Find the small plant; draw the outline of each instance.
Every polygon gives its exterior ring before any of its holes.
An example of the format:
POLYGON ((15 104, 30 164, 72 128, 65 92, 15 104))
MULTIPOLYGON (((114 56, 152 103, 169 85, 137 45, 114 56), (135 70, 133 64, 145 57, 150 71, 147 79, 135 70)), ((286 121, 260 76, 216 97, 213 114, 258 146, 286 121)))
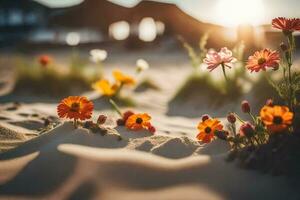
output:
POLYGON ((208 39, 209 39, 209 33, 207 32, 200 38, 199 43, 198 45, 199 49, 195 49, 181 37, 179 37, 179 40, 182 42, 183 46, 186 50, 190 59, 192 65, 195 71, 199 71, 198 70, 200 66, 203 62, 203 60, 205 57, 208 51, 206 47, 208 39))
POLYGON ((23 59, 19 59, 16 65, 16 81, 14 90, 12 95, 16 95, 23 94, 25 90, 27 94, 30 93, 45 97, 56 97, 61 98, 67 95, 74 95, 81 92, 88 90, 90 88, 90 84, 94 81, 91 77, 87 76, 85 72, 85 68, 80 68, 80 71, 75 72, 70 69, 68 70, 63 70, 55 63, 55 59, 49 55, 45 54, 44 55, 38 56, 34 63, 30 60, 23 59), (44 92, 46 87, 48 92, 44 92), (72 85, 72 87, 69 86, 72 85))
MULTIPOLYGON (((274 82, 267 76, 268 80, 285 102, 286 105, 275 105, 273 101, 269 98, 258 114, 254 114, 248 101, 242 101, 241 106, 241 111, 250 117, 251 121, 245 121, 238 114, 230 112, 227 116, 227 120, 229 124, 228 130, 223 130, 216 119, 212 119, 208 116, 202 117, 202 121, 199 125, 204 136, 196 137, 203 142, 209 142, 214 138, 218 138, 226 141, 231 144, 232 150, 227 160, 231 160, 238 158, 242 165, 253 168, 265 170, 270 170, 276 175, 288 170, 282 169, 283 165, 289 168, 291 160, 286 164, 278 164, 283 157, 287 157, 293 150, 297 148, 299 140, 296 136, 298 127, 296 121, 298 117, 297 107, 299 104, 296 97, 300 88, 300 76, 292 70, 293 63, 292 59, 295 46, 293 32, 300 30, 300 19, 275 18, 272 22, 274 28, 281 29, 289 44, 280 44, 283 59, 281 59, 280 53, 276 51, 268 49, 259 50, 249 57, 245 68, 252 72, 268 71, 266 69, 271 69, 275 71, 282 69, 282 76, 279 82, 274 82), (238 130, 236 123, 238 120, 241 124, 238 130), (210 130, 214 130, 212 135, 210 130)), ((298 158, 292 158, 295 160, 298 158)))
POLYGON ((276 89, 281 97, 284 99, 291 110, 295 110, 295 107, 299 105, 299 103, 296 98, 300 90, 300 74, 292 71, 293 65, 293 54, 296 48, 295 39, 293 33, 296 31, 300 32, 300 19, 298 18, 290 19, 282 17, 277 18, 273 19, 272 24, 273 28, 281 30, 287 41, 287 44, 283 43, 280 45, 284 62, 282 64, 280 67, 282 68, 283 76, 282 80, 278 83, 272 82, 271 83, 276 89))

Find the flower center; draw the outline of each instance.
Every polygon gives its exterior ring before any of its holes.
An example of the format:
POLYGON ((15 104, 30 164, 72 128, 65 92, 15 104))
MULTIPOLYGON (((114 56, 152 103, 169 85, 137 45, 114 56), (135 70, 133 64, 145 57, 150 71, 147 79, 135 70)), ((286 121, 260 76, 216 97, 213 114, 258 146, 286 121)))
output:
POLYGON ((266 61, 266 59, 264 58, 259 58, 258 60, 258 64, 261 65, 265 63, 266 61))
POLYGON ((75 102, 76 103, 72 103, 70 110, 70 111, 74 112, 78 112, 80 108, 80 104, 75 102))
POLYGON ((142 124, 143 120, 142 118, 137 118, 136 121, 137 124, 142 124))
POLYGON ((283 121, 282 117, 278 116, 275 116, 273 119, 273 123, 278 125, 282 123, 283 121))
POLYGON ((206 127, 204 131, 205 131, 205 133, 209 134, 212 130, 210 127, 206 127))

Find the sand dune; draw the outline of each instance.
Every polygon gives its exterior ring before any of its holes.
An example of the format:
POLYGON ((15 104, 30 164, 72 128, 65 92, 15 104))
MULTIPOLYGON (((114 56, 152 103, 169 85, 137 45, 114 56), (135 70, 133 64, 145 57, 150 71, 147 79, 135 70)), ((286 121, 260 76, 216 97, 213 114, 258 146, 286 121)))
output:
POLYGON ((1 178, 0 199, 108 199, 194 199, 212 200, 217 199, 297 199, 298 195, 290 185, 285 177, 273 177, 237 168, 234 163, 228 163, 224 161, 226 151, 228 150, 222 141, 217 140, 209 145, 204 145, 194 141, 187 137, 173 137, 161 134, 151 135, 145 132, 133 133, 120 129, 116 130, 108 129, 107 135, 93 134, 86 129, 75 129, 71 123, 65 123, 50 131, 25 143, 10 151, 0 154, 0 172, 1 178))

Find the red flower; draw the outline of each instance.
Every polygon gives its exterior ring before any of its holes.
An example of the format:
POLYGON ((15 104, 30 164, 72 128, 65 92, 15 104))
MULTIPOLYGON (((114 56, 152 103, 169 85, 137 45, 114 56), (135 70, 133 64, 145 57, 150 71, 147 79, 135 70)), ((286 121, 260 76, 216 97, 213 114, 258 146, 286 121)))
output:
POLYGON ((291 18, 279 17, 272 20, 272 25, 273 27, 281 30, 286 33, 290 33, 294 31, 300 31, 300 19, 298 18, 291 18))
POLYGON ((41 65, 41 66, 45 67, 50 64, 52 60, 50 56, 46 55, 41 55, 39 58, 39 62, 41 65))

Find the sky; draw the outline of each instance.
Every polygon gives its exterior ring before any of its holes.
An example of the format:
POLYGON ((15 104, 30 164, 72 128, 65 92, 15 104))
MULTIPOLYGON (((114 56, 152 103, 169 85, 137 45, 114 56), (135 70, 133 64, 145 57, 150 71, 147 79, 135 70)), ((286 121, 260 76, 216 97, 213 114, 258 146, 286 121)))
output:
MULTIPOLYGON (((185 11, 189 14, 198 19, 205 22, 215 23, 220 25, 229 26, 235 26, 241 24, 250 24, 254 25, 263 24, 268 24, 275 17, 281 16, 288 17, 300 17, 300 0, 157 0, 157 1, 173 3, 177 4, 181 9, 185 11)), ((69 6, 78 3, 82 2, 84 0, 36 0, 42 2, 54 7, 61 6, 69 6)), ((141 0, 110 0, 110 1, 129 7, 133 6, 141 0)))

